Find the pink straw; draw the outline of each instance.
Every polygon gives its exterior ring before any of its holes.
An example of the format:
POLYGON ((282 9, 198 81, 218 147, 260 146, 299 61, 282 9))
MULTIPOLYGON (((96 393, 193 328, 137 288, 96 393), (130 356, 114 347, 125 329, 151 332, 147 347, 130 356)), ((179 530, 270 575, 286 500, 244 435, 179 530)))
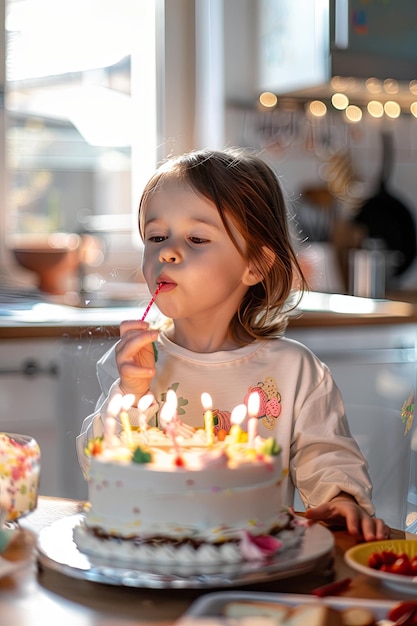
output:
POLYGON ((162 287, 162 283, 159 283, 147 307, 145 310, 141 319, 141 321, 144 321, 149 312, 149 311, 155 300, 155 299, 159 292, 162 287))

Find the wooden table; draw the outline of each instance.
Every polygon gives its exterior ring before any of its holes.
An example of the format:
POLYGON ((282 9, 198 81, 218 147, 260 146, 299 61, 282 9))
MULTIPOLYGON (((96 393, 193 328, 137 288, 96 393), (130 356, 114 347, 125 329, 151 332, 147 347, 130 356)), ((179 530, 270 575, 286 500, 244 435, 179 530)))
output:
MULTIPOLYGON (((150 626, 167 626, 172 624, 199 595, 220 590, 214 589, 172 590, 127 588, 95 583, 70 577, 49 569, 37 570, 35 559, 33 563, 11 576, 0 579, 0 623, 5 626, 44 626, 47 622, 59 626, 150 626)), ((379 585, 378 581, 356 572, 345 564, 343 555, 356 541, 345 532, 337 529, 334 533, 335 540, 334 579, 353 578, 351 586, 343 595, 348 597, 401 600, 408 597, 379 585)), ((41 497, 36 511, 21 521, 20 525, 37 533, 44 527, 61 518, 78 513, 82 507, 82 503, 66 499, 41 497)), ((270 581, 266 583, 240 587, 244 590, 286 593, 309 593, 314 588, 330 581, 333 576, 315 572, 284 580, 270 581)), ((392 531, 396 538, 404 538, 403 531, 392 531)), ((413 534, 408 537, 417 539, 413 534)))

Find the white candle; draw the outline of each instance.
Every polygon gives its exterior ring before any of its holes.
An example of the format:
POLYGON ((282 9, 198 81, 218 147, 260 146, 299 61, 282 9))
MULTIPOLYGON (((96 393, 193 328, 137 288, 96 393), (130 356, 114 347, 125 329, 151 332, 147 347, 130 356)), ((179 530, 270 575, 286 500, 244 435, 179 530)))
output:
POLYGON ((201 396, 201 400, 204 411, 204 420, 206 436, 208 445, 212 445, 214 442, 214 417, 212 411, 212 401, 211 397, 207 392, 203 392, 201 396))
POLYGON ((105 418, 104 429, 104 438, 105 444, 107 448, 111 448, 113 445, 113 440, 116 428, 116 419, 110 415, 105 418))
POLYGON ((248 424, 248 446, 252 447, 254 443, 255 439, 257 435, 258 425, 258 421, 257 417, 259 412, 260 400, 258 392, 252 392, 249 397, 248 402, 248 417, 249 415, 248 424))

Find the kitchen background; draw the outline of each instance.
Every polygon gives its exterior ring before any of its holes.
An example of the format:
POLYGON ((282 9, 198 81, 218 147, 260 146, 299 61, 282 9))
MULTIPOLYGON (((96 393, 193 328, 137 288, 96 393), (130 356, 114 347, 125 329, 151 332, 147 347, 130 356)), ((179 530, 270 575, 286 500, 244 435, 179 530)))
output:
POLYGON ((348 250, 362 246, 367 233, 373 238, 372 246, 389 248, 383 255, 390 291, 417 288, 414 223, 417 213, 415 165, 417 160, 417 121, 410 109, 416 111, 416 7, 412 0, 381 1, 277 0, 145 0, 102 3, 97 0, 58 4, 50 0, 1 0, 5 10, 4 153, 1 253, 2 274, 15 285, 39 284, 39 276, 27 270, 40 262, 39 248, 54 248, 61 265, 42 272, 42 287, 81 304, 108 297, 136 296, 130 285, 140 280, 140 243, 137 238, 135 216, 141 188, 158 161, 166 155, 204 146, 244 145, 260 150, 281 177, 294 217, 293 224, 301 255, 309 271, 313 289, 347 292, 354 290, 348 250), (398 200, 396 212, 378 196, 378 206, 361 213, 364 201, 377 193, 382 170, 392 199, 398 200), (72 235, 47 241, 45 235, 56 231, 72 235), (340 102, 330 98, 337 91, 340 102))
MULTIPOLYGON (((198 147, 248 146, 261 152, 280 177, 288 199, 295 242, 313 288, 321 292, 395 297, 414 300, 417 293, 416 233, 417 205, 417 46, 417 4, 412 0, 119 0, 71 0, 0 0, 0 19, 5 25, 0 53, 0 79, 5 97, 0 120, 0 221, 0 310, 4 316, 8 306, 21 307, 22 320, 31 319, 34 327, 47 309, 26 308, 28 299, 38 304, 73 305, 87 315, 96 307, 133 305, 149 297, 140 273, 141 246, 136 231, 136 210, 143 184, 163 157, 198 147), (359 284, 353 280, 369 274, 368 259, 374 280, 386 269, 387 281, 359 284)), ((43 493, 83 497, 86 488, 75 458, 74 440, 84 417, 92 411, 99 392, 93 365, 114 340, 104 321, 92 330, 87 323, 78 332, 48 339, 35 335, 25 339, 5 338, 0 342, 0 425, 3 430, 33 431, 43 450, 43 493), (36 376, 26 375, 34 363, 40 370, 36 376)), ((398 414, 416 381, 416 325, 411 323, 398 326, 333 329, 322 327, 291 333, 312 347, 330 365, 345 396, 362 445, 381 437, 381 424, 398 414)), ((402 498, 403 464, 410 443, 401 436, 391 460, 376 472, 402 498)), ((392 517, 391 524, 401 526, 405 520, 392 517)), ((97 307, 103 321, 109 311, 97 307)))

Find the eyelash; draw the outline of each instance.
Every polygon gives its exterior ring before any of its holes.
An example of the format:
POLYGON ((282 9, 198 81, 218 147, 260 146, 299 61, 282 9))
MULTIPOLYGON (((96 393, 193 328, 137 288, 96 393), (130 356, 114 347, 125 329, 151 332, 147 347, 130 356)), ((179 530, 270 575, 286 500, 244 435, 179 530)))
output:
MULTIPOLYGON (((167 237, 163 235, 154 235, 156 236, 152 236, 148 237, 148 241, 155 243, 161 243, 166 240, 167 237)), ((209 240, 204 238, 196 237, 190 237, 189 240, 194 244, 199 245, 204 244, 209 242, 209 240)))
POLYGON ((193 243, 198 244, 204 244, 209 242, 209 240, 207 239, 202 238, 198 237, 190 237, 190 239, 193 243))
POLYGON ((148 241, 155 243, 160 243, 166 239, 166 237, 161 235, 160 236, 156 235, 155 236, 147 237, 148 241))

